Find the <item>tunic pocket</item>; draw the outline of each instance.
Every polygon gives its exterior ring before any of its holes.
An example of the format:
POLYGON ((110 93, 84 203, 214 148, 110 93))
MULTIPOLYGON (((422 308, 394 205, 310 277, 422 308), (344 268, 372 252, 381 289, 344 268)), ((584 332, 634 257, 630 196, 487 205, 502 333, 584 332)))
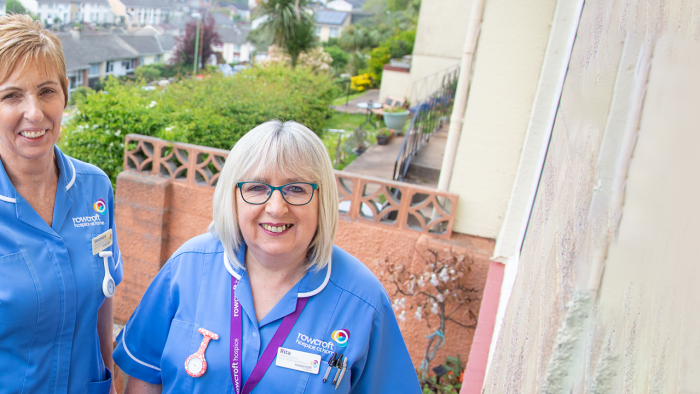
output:
POLYGON ((91 382, 89 386, 87 394, 109 394, 111 389, 112 380, 112 376, 111 371, 107 368, 105 368, 106 380, 99 382, 91 382))
POLYGON ((0 337, 6 337, 8 331, 22 330, 26 328, 26 325, 36 322, 37 316, 37 289, 29 269, 21 253, 17 252, 12 254, 0 257, 0 337))
POLYGON ((193 323, 172 319, 170 328, 165 346, 163 351, 161 365, 162 370, 161 372, 163 382, 169 382, 167 388, 164 384, 163 392, 168 392, 168 389, 177 388, 176 392, 192 392, 192 388, 193 380, 204 380, 207 374, 202 377, 196 379, 189 376, 185 370, 185 360, 193 353, 192 348, 193 335, 195 331, 193 323))

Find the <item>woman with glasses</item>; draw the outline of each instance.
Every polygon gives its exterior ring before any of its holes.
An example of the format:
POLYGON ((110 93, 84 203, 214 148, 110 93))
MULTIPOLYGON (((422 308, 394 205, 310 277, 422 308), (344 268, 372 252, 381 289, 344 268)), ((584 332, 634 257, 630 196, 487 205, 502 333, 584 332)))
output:
POLYGON ((253 129, 233 147, 222 171, 214 194, 212 222, 207 233, 185 243, 161 269, 118 338, 113 360, 129 375, 127 393, 371 393, 421 393, 420 387, 388 297, 380 282, 362 263, 333 244, 338 218, 338 194, 331 163, 323 143, 311 130, 294 122, 269 121, 253 129))

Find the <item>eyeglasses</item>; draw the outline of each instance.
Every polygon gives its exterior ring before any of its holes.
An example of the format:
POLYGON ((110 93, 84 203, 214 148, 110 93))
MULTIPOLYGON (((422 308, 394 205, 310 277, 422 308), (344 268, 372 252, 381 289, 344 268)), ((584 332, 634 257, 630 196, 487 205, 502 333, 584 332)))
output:
POLYGON ((247 182, 241 182, 237 183, 241 196, 246 203, 257 205, 263 204, 269 200, 275 190, 279 190, 284 200, 291 205, 306 205, 312 200, 314 192, 319 186, 313 183, 299 182, 291 183, 276 187, 260 182, 255 182, 249 181, 247 182))

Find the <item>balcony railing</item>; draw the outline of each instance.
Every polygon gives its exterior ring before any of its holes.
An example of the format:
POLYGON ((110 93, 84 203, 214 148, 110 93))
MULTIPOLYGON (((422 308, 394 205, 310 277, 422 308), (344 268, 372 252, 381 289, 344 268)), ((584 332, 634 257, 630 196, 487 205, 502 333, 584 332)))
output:
MULTIPOLYGON (((335 171, 335 175, 339 194, 339 214, 346 219, 435 235, 442 238, 450 238, 454 220, 454 210, 457 205, 458 195, 452 193, 439 191, 431 188, 340 171, 335 171)), ((124 170, 133 171, 164 178, 190 185, 202 187, 214 187, 229 151, 183 143, 166 141, 161 139, 135 134, 128 134, 125 139, 124 170)))
POLYGON ((413 115, 411 122, 398 155, 395 163, 393 179, 399 181, 403 181, 407 173, 412 159, 424 144, 428 142, 433 133, 440 128, 451 112, 455 96, 457 82, 459 75, 459 69, 455 69, 443 75, 439 88, 435 91, 424 101, 420 102, 411 108, 413 115))

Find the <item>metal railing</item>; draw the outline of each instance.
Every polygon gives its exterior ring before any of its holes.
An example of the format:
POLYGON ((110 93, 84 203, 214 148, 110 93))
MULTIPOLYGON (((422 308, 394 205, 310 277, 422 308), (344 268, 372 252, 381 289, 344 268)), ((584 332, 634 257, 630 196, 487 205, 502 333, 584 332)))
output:
MULTIPOLYGON (((349 220, 430 234, 443 238, 451 238, 458 198, 457 194, 412 184, 396 182, 342 171, 335 171, 335 175, 339 197, 339 215, 349 220)), ((216 186, 220 172, 229 153, 229 151, 184 143, 166 141, 158 138, 129 133, 125 138, 124 170, 167 179, 182 184, 206 188, 212 188, 216 186)))
POLYGON ((405 179, 412 158, 416 153, 442 125, 449 115, 454 101, 456 88, 459 75, 459 69, 456 69, 451 72, 444 75, 440 87, 424 101, 421 102, 411 108, 413 115, 411 122, 398 155, 395 163, 393 179, 397 181, 401 181, 405 179))

